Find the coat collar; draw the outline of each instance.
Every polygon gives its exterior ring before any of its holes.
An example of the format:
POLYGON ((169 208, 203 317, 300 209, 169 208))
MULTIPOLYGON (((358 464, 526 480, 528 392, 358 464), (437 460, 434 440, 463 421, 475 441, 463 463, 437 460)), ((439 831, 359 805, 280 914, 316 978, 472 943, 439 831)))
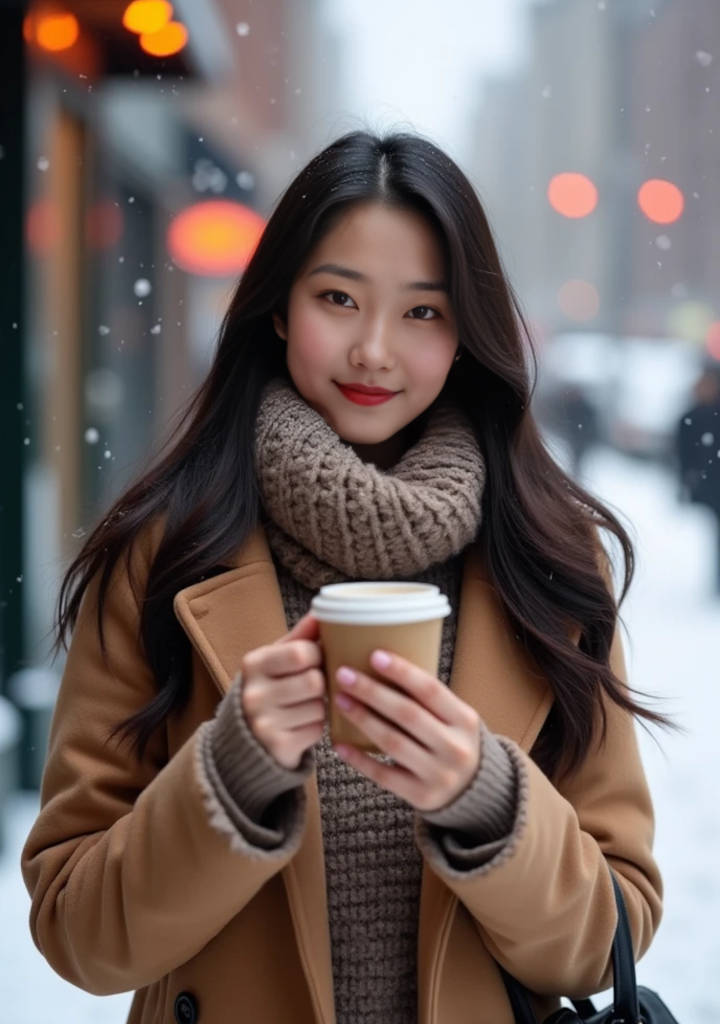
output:
MULTIPOLYGON (((492 732, 511 738, 528 752, 552 704, 552 694, 544 679, 534 671, 513 634, 501 605, 483 569, 477 544, 465 549, 454 655, 449 685, 458 696, 476 709, 492 732)), ((181 590, 174 596, 175 613, 222 695, 227 691, 245 652, 274 641, 288 631, 280 587, 264 528, 257 526, 230 562, 231 570, 181 590)), ((308 799, 306 830, 299 851, 283 870, 303 964, 322 1024, 334 1024, 333 989, 319 798, 315 771, 305 784, 308 799)), ((420 1020, 428 1020, 432 981, 441 952, 442 937, 456 897, 424 863, 422 876, 419 931, 420 1020)))

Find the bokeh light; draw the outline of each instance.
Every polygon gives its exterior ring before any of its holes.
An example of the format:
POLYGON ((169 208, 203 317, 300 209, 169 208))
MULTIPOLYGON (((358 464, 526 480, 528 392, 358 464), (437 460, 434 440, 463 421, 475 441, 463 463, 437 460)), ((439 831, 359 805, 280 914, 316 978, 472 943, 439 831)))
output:
POLYGON ((71 48, 77 40, 79 35, 79 25, 76 17, 71 13, 59 12, 57 13, 40 15, 33 21, 28 22, 28 31, 30 35, 34 35, 35 40, 41 48, 51 52, 58 52, 71 48))
POLYGON ((27 207, 25 226, 26 242, 33 256, 40 257, 49 254, 60 239, 60 225, 57 208, 54 202, 47 198, 39 198, 27 207))
POLYGON ((182 268, 192 273, 209 276, 230 276, 244 271, 265 227, 265 221, 259 214, 242 204, 225 200, 208 200, 186 208, 175 217, 168 230, 167 245, 172 259, 182 268))
POLYGON ((678 220, 684 210, 684 197, 680 189, 674 183, 661 179, 650 179, 642 184, 637 195, 638 205, 647 218, 656 223, 667 224, 678 220))
POLYGON ((586 216, 594 210, 597 204, 598 194, 596 186, 588 177, 579 173, 565 172, 556 175, 550 180, 547 191, 548 200, 555 211, 568 218, 581 218, 586 216))
POLYGON ((171 56, 183 49, 187 42, 188 34, 186 27, 182 23, 172 21, 163 26, 159 31, 141 34, 140 39, 141 48, 150 55, 160 57, 171 56))
POLYGON ((590 320, 597 315, 600 305, 598 292, 595 286, 589 282, 581 279, 570 279, 562 284, 558 292, 557 299, 559 307, 566 317, 575 321, 584 322, 590 320))
POLYGON ((148 33, 155 33, 161 29, 169 22, 173 12, 172 4, 163 0, 133 0, 126 9, 123 16, 123 26, 130 31, 137 34, 148 33))

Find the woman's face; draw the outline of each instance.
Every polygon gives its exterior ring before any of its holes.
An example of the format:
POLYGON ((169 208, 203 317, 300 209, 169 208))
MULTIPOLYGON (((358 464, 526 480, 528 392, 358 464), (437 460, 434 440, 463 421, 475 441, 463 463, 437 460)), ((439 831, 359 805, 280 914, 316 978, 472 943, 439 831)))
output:
POLYGON ((385 469, 395 463, 404 452, 409 434, 406 428, 430 406, 443 388, 458 348, 457 328, 447 289, 440 245, 427 221, 417 212, 388 207, 376 202, 365 202, 350 209, 311 253, 292 285, 289 296, 287 325, 274 313, 273 322, 277 333, 287 341, 287 365, 292 381, 303 398, 363 460, 385 469), (389 400, 377 405, 354 404, 337 386, 338 382, 382 387, 397 393, 389 400))

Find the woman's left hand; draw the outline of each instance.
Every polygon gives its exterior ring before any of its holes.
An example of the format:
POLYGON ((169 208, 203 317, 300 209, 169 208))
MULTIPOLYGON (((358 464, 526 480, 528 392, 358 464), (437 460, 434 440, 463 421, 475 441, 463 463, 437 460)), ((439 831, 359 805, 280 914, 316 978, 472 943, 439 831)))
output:
POLYGON ((404 658, 390 652, 387 666, 379 662, 376 650, 370 660, 374 669, 399 689, 388 686, 354 669, 355 682, 347 683, 342 680, 343 667, 336 673, 341 692, 336 698, 336 705, 344 716, 367 735, 381 751, 394 760, 394 765, 383 764, 356 747, 347 745, 333 746, 338 755, 383 788, 392 792, 423 813, 437 810, 452 802, 468 785, 478 770, 480 753, 480 717, 474 709, 458 697, 439 680, 404 658))

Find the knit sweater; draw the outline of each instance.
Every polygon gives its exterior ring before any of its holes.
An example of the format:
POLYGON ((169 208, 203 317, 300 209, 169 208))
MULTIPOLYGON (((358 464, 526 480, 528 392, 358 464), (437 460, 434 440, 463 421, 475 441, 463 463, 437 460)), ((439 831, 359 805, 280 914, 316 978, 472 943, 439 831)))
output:
MULTIPOLYGON (((296 812, 299 789, 316 770, 321 812, 337 1024, 410 1024, 417 1020, 417 928, 423 855, 455 871, 482 870, 510 838, 518 812, 516 776, 504 742, 481 725, 481 754, 478 769, 468 788, 444 808, 421 814, 335 756, 326 727, 322 740, 305 753, 296 772, 283 769, 251 733, 242 710, 242 678, 240 673, 202 735, 202 762, 209 785, 233 824, 260 855, 294 841, 302 824, 296 812)), ((256 462, 264 507, 264 517, 289 629, 306 613, 319 585, 350 579, 389 578, 434 583, 448 597, 452 612, 443 622, 438 678, 447 685, 452 665, 464 549, 480 527, 484 464, 469 422, 443 402, 432 409, 421 437, 388 472, 362 462, 290 385, 279 379, 266 388, 258 419, 256 462)))

